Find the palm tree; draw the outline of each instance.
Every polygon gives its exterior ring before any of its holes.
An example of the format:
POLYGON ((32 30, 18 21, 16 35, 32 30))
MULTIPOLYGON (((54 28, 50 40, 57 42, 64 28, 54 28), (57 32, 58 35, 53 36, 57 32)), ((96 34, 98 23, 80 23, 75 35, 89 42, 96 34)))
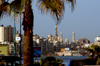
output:
POLYGON ((23 27, 24 33, 24 48, 23 61, 23 66, 33 66, 33 42, 32 38, 33 34, 33 21, 34 23, 33 19, 34 17, 33 16, 33 12, 31 6, 31 0, 28 0, 25 4, 25 10, 23 23, 24 29, 23 27))
MULTIPOLYGON (((0 17, 1 15, 1 14, 4 12, 2 11, 7 12, 6 9, 7 11, 7 6, 6 8, 7 5, 10 6, 10 13, 12 9, 13 12, 14 11, 15 14, 18 10, 20 13, 22 12, 24 7, 25 7, 24 12, 23 26, 24 34, 24 46, 23 61, 23 66, 33 66, 33 42, 32 38, 33 34, 33 27, 34 19, 33 12, 31 6, 31 0, 16 0, 12 1, 13 2, 6 4, 4 7, 3 5, 1 9, 0 7, 0 17)), ((57 21, 57 25, 61 20, 63 15, 64 9, 64 4, 63 0, 37 0, 37 4, 39 4, 39 6, 42 12, 50 12, 51 16, 52 14, 55 19, 56 16, 57 21)), ((69 3, 70 1, 73 5, 73 0, 68 0, 69 3)), ((0 3, 2 4, 4 3, 0 3)), ((1 1, 3 0, 0 0, 1 1)), ((0 6, 1 8, 1 5, 0 6)))

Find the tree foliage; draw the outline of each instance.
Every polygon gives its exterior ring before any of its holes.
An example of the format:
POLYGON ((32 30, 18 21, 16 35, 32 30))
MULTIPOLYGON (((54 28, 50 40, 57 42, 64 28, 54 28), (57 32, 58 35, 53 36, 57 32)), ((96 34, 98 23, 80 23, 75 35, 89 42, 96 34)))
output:
POLYGON ((76 2, 76 0, 66 0, 66 2, 71 3, 71 7, 72 11, 74 10, 76 2))
MULTIPOLYGON (((50 15, 52 15, 54 19, 58 20, 57 21, 57 23, 58 25, 61 21, 64 13, 65 5, 64 7, 65 2, 64 4, 65 0, 37 0, 37 5, 40 9, 42 14, 43 13, 50 13, 50 15)), ((3 1, 0 5, 0 18, 2 14, 2 17, 4 13, 12 15, 10 14, 11 12, 15 14, 16 12, 20 12, 22 15, 22 11, 23 11, 25 7, 25 3, 29 2, 27 1, 29 0, 14 0, 10 3, 7 2, 9 1, 4 0, 0 0, 3 1)), ((72 12, 74 10, 76 2, 76 0, 66 0, 66 2, 71 4, 72 12)))
POLYGON ((6 13, 7 14, 6 12, 8 12, 7 6, 9 3, 1 0, 0 3, 0 17, 4 16, 2 14, 6 13))
POLYGON ((60 64, 64 61, 62 59, 58 59, 54 57, 50 56, 47 57, 43 59, 44 58, 41 58, 40 65, 43 66, 60 66, 60 64))
POLYGON ((93 53, 87 57, 89 58, 96 59, 97 60, 96 64, 99 64, 100 62, 100 46, 96 45, 92 45, 88 47, 85 49, 91 52, 89 53, 93 53))
POLYGON ((47 12, 45 13, 50 12, 51 15, 55 18, 56 16, 57 22, 61 20, 63 15, 64 9, 64 4, 63 0, 38 0, 37 4, 39 4, 39 9, 40 7, 41 12, 47 12))

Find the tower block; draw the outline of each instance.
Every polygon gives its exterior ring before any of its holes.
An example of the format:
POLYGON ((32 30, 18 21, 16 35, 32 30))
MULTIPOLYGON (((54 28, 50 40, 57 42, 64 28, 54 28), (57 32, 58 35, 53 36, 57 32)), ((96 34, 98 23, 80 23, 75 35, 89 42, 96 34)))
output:
POLYGON ((73 38, 72 36, 73 40, 72 38, 73 42, 75 42, 75 32, 73 32, 73 38))
POLYGON ((55 25, 55 41, 58 41, 58 37, 57 30, 57 25, 55 25))

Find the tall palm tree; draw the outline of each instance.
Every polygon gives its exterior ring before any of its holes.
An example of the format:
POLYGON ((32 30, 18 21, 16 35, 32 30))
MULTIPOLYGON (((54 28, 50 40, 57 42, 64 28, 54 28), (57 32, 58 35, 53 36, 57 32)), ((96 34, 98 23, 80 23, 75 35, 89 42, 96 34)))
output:
POLYGON ((24 33, 24 49, 23 62, 23 66, 33 66, 33 42, 32 38, 33 34, 33 21, 34 23, 33 18, 33 12, 31 6, 31 0, 28 0, 25 4, 25 10, 23 23, 24 29, 23 27, 24 33))
MULTIPOLYGON (((2 11, 7 12, 4 10, 7 10, 7 7, 5 6, 9 5, 10 7, 10 12, 11 10, 14 11, 16 14, 16 11, 19 11, 21 13, 23 10, 24 8, 24 16, 23 23, 24 37, 24 46, 23 61, 23 66, 33 66, 33 42, 32 38, 33 34, 33 27, 34 19, 33 12, 31 6, 31 0, 16 0, 12 1, 13 2, 6 4, 8 5, 2 6, 2 8, 0 8, 0 14, 1 14, 4 12, 2 11)), ((57 19, 57 23, 59 23, 61 21, 63 14, 64 8, 64 4, 63 0, 37 0, 37 4, 39 4, 39 6, 42 12, 50 12, 51 15, 53 15, 53 17, 57 19)), ((73 0, 69 0, 67 1, 73 2, 73 0)), ((1 7, 1 4, 0 6, 1 7)))

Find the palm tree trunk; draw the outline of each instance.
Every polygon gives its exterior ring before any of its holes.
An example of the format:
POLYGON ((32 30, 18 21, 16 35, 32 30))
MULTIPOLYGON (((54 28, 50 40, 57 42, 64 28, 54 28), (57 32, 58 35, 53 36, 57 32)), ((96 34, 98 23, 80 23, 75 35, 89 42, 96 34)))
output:
POLYGON ((33 66, 33 42, 32 38, 33 34, 33 14, 31 6, 31 0, 27 0, 29 1, 25 4, 25 11, 24 15, 23 24, 24 28, 23 26, 24 34, 24 47, 23 60, 23 66, 33 66))

